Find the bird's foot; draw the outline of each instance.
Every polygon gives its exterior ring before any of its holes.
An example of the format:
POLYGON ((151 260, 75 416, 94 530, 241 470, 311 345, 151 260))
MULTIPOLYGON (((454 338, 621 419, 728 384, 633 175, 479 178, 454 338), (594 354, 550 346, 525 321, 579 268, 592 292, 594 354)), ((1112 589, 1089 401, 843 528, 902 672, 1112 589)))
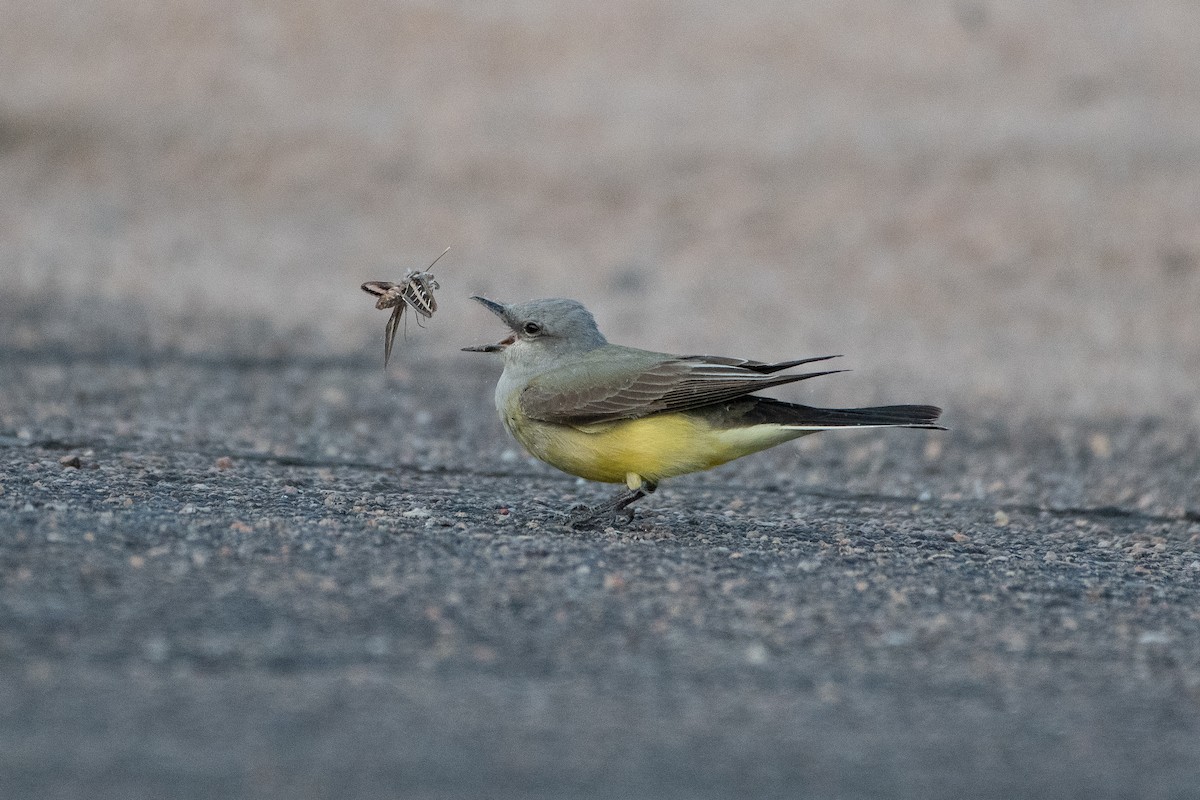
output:
POLYGON ((568 513, 568 524, 574 529, 585 529, 594 527, 604 521, 631 523, 634 517, 634 511, 630 505, 648 495, 653 488, 641 487, 640 488, 621 493, 608 501, 594 506, 579 504, 572 506, 568 513))
POLYGON ((606 522, 618 523, 623 522, 627 524, 634 519, 634 509, 625 506, 617 508, 613 502, 608 502, 593 506, 582 504, 573 505, 568 511, 567 518, 568 525, 573 529, 580 530, 595 528, 606 522))

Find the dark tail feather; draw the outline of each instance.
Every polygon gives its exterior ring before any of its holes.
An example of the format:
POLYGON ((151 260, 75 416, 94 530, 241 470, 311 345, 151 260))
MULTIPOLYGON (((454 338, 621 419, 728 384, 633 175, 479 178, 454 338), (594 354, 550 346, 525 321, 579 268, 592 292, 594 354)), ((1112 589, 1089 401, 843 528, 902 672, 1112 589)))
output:
POLYGON ((821 409, 815 408, 805 409, 814 416, 812 424, 845 427, 884 425, 928 429, 944 429, 942 426, 935 424, 941 413, 941 408, 927 405, 896 405, 890 406, 849 409, 821 409))
POLYGON ((824 409, 779 401, 768 398, 754 398, 759 401, 747 416, 752 416, 755 422, 770 423, 793 426, 833 427, 886 426, 941 430, 946 429, 936 423, 941 413, 941 408, 928 405, 902 405, 849 409, 824 409))

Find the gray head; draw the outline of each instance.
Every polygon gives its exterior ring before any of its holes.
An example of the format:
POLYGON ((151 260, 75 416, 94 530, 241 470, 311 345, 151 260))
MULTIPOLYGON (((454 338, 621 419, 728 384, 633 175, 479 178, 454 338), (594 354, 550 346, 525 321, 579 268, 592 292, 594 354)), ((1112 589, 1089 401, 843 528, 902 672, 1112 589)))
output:
POLYGON ((529 360, 591 350, 606 344, 606 339, 600 332, 591 313, 580 302, 559 298, 538 299, 506 305, 478 296, 472 297, 497 315, 512 330, 511 334, 497 343, 463 348, 472 352, 504 352, 507 359, 529 360))

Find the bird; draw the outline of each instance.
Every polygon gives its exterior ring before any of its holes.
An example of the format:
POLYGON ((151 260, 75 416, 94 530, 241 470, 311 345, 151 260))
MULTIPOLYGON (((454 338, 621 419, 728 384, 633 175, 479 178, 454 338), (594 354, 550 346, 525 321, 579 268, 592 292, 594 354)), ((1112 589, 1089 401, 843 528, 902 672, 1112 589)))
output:
POLYGON ((495 405, 505 428, 531 455, 567 473, 592 481, 625 484, 625 490, 609 501, 594 507, 578 506, 571 510, 572 523, 581 526, 622 513, 632 516, 631 504, 654 492, 661 481, 718 465, 819 431, 850 428, 908 428, 944 430, 937 422, 942 409, 931 405, 901 405, 840 409, 817 408, 760 396, 755 393, 776 386, 845 371, 835 369, 794 373, 786 370, 839 357, 821 356, 774 362, 706 355, 675 355, 608 343, 588 309, 577 300, 550 298, 507 304, 477 296, 471 297, 502 319, 511 333, 498 342, 464 347, 465 352, 502 353, 505 363, 495 389, 495 405))

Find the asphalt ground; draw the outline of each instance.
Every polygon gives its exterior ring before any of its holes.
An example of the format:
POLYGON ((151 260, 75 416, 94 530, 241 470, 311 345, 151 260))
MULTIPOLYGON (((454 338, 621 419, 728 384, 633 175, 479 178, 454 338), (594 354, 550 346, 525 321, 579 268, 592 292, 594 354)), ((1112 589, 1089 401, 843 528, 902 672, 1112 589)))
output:
POLYGON ((882 2, 701 4, 643 0, 494 4, 299 0, 289 3, 0 2, 0 797, 971 797, 1188 798, 1200 795, 1200 313, 1199 9, 1191 3, 882 2), (817 405, 941 404, 949 430, 823 434, 664 485, 627 524, 581 532, 563 525, 562 511, 609 495, 530 460, 503 433, 490 398, 499 363, 458 349, 500 336, 495 318, 465 298, 477 293, 505 301, 564 295, 586 302, 612 340, 644 348, 776 360, 839 353, 851 372, 780 389, 777 396, 817 405), (445 246, 437 315, 398 343, 390 371, 381 369, 384 317, 357 286, 428 264, 445 246))
MULTIPOLYGON (((71 347, 49 341, 3 355, 0 589, 0 792, 6 797, 427 797, 698 796, 929 797, 1191 797, 1200 779, 1200 510, 1196 503, 1197 439, 1152 418, 1076 428, 1009 422, 980 410, 955 415, 951 431, 826 434, 664 486, 627 525, 577 532, 560 515, 572 503, 606 495, 512 451, 490 406, 495 363, 420 364, 386 377, 377 358, 316 357, 303 352, 190 354, 138 350, 136 341, 99 340, 71 347)), ((32 305, 5 315, 34 328, 60 308, 32 305)))

